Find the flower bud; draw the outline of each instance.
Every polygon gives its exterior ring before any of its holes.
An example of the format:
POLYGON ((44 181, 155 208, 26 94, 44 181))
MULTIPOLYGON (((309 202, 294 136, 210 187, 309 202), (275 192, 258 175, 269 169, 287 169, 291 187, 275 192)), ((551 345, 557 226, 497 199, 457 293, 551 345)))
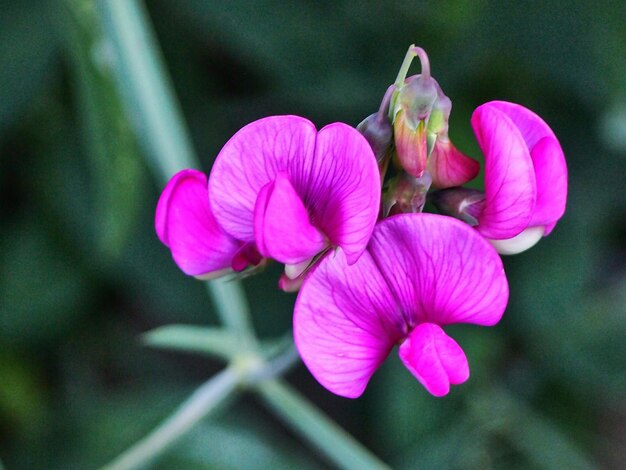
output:
POLYGON ((429 148, 428 168, 433 180, 433 186, 443 189, 462 185, 476 177, 480 168, 479 163, 457 150, 448 137, 448 124, 452 106, 452 102, 443 92, 437 83, 438 95, 429 118, 427 127, 429 148))
POLYGON ((393 131, 391 123, 386 112, 382 114, 377 112, 372 114, 365 119, 357 126, 357 130, 364 136, 370 145, 378 162, 382 160, 387 153, 392 143, 393 131))
POLYGON ((407 173, 403 173, 390 180, 388 189, 383 200, 383 216, 389 216, 404 213, 418 213, 422 212, 431 183, 431 178, 427 171, 421 177, 417 178, 407 173))
POLYGON ((427 54, 420 48, 411 45, 395 84, 398 90, 392 101, 392 113, 396 150, 400 165, 410 174, 419 178, 428 167, 434 185, 439 188, 444 188, 462 185, 476 176, 479 169, 478 163, 458 151, 451 143, 448 136, 448 122, 452 105, 451 101, 443 92, 436 80, 430 76, 430 67, 427 54), (422 66, 422 74, 404 78, 414 56, 419 56, 422 66))
POLYGON ((433 203, 442 214, 454 217, 467 223, 472 227, 478 225, 478 220, 483 210, 485 201, 485 196, 482 191, 466 188, 450 188, 431 193, 431 200, 433 203))

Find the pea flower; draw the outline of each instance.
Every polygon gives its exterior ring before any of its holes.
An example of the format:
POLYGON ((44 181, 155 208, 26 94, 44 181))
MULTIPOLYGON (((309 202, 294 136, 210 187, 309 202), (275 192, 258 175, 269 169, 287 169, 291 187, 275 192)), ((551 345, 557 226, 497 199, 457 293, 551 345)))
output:
MULTIPOLYGON (((380 201, 380 183, 376 160, 368 143, 360 133, 346 124, 333 123, 318 131, 310 121, 296 116, 276 116, 262 119, 247 125, 232 137, 218 155, 212 170, 209 185, 209 194, 212 208, 219 225, 234 238, 250 243, 255 243, 262 256, 274 259, 289 266, 300 266, 329 247, 341 247, 349 264, 356 262, 368 243, 378 214, 380 201)), ((290 278, 299 275, 300 269, 286 271, 290 278)))
POLYGON ((207 191, 206 176, 191 170, 176 175, 164 190, 157 209, 156 226, 161 241, 169 247, 176 262, 187 274, 209 276, 218 275, 230 267, 237 271, 258 263, 264 258, 271 258, 287 265, 281 285, 286 291, 298 288, 298 282, 293 283, 318 256, 333 247, 341 247, 350 265, 354 263, 365 249, 374 227, 380 206, 380 179, 376 160, 368 143, 360 133, 346 124, 338 123, 331 124, 318 131, 310 121, 296 116, 274 116, 258 120, 244 127, 227 142, 217 157, 209 178, 207 191))
POLYGON ((529 248, 551 232, 565 211, 567 194, 567 169, 563 152, 553 132, 541 118, 531 111, 517 104, 500 101, 494 101, 482 105, 475 110, 472 117, 472 125, 479 144, 485 156, 485 188, 483 192, 462 188, 455 188, 442 191, 434 196, 434 202, 446 213, 460 218, 475 226, 479 233, 488 238, 501 254, 516 254, 529 248))
POLYGON ((436 396, 447 395, 451 384, 461 384, 469 378, 468 361, 461 347, 443 331, 442 327, 456 323, 471 323, 490 327, 500 320, 508 300, 508 285, 500 258, 491 245, 467 224, 446 216, 422 213, 393 216, 378 223, 366 251, 353 265, 349 265, 343 252, 326 256, 304 281, 294 310, 294 333, 296 345, 305 364, 317 380, 331 392, 346 397, 355 398, 361 395, 372 375, 397 344, 402 362, 430 393, 436 396))

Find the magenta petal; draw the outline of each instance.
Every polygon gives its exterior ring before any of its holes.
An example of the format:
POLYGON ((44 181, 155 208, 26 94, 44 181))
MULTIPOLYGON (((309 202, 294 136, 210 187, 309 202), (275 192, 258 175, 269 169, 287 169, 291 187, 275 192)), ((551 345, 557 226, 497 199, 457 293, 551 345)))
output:
POLYGON ((461 347, 437 325, 430 323, 422 323, 415 328, 399 348, 399 355, 404 364, 431 394, 440 397, 448 394, 451 384, 457 385, 466 381, 469 377, 469 368, 467 359, 461 347))
POLYGON ((480 169, 479 163, 456 149, 450 140, 442 140, 438 137, 435 143, 434 149, 428 161, 428 168, 432 178, 433 187, 442 188, 448 188, 463 185, 476 177, 480 169))
POLYGON ((258 194, 264 186, 273 181, 279 171, 286 171, 292 166, 302 165, 313 157, 316 135, 316 129, 310 121, 296 116, 272 116, 250 123, 235 134, 225 145, 217 157, 212 169, 209 184, 209 190, 213 212, 223 229, 234 237, 247 242, 254 241, 253 216, 258 194))
POLYGON ((522 106, 514 103, 502 101, 492 101, 484 105, 500 111, 507 115, 517 128, 524 139, 528 148, 532 150, 539 141, 546 137, 550 137, 556 140, 556 137, 550 128, 537 114, 522 106))
POLYGON ((567 194, 567 169, 563 151, 555 135, 546 122, 533 112, 522 106, 514 103, 499 101, 495 101, 488 104, 506 114, 519 130, 524 139, 532 157, 536 180, 537 200, 530 226, 546 226, 544 236, 548 235, 562 216, 565 210, 567 194))
POLYGON ((312 222, 327 236, 333 246, 340 246, 345 252, 348 264, 353 264, 358 258, 366 247, 378 216, 380 201, 380 175, 376 161, 370 146, 362 135, 352 127, 341 123, 335 123, 327 126, 319 131, 313 158, 290 169, 291 179, 309 210, 312 222))
POLYGON ((322 234, 311 224, 305 207, 297 193, 291 184, 285 172, 278 172, 275 180, 262 188, 257 199, 254 215, 254 223, 255 237, 259 251, 264 257, 273 258, 280 262, 288 264, 296 264, 313 256, 318 253, 326 246, 326 242, 322 234))
POLYGON ((210 209, 206 175, 196 170, 183 170, 172 177, 164 189, 158 202, 155 220, 155 227, 160 240, 169 247, 176 264, 188 275, 199 276, 230 267, 232 259, 242 244, 221 230, 210 209))
POLYGON ((533 165, 529 151, 522 135, 513 122, 507 115, 490 102, 477 108, 472 115, 472 125, 480 146, 485 156, 485 207, 479 218, 479 224, 476 228, 483 236, 493 239, 505 239, 514 237, 527 227, 531 220, 536 200, 536 186, 533 165))
POLYGON ((386 280, 406 318, 407 325, 411 328, 420 323, 427 322, 443 325, 462 322, 491 326, 499 321, 505 309, 508 299, 508 285, 501 260, 494 248, 481 236, 465 223, 449 217, 432 214, 403 214, 386 219, 378 224, 369 245, 368 250, 386 280))
POLYGON ((373 373, 384 360, 396 342, 406 334, 404 320, 385 281, 366 250, 354 265, 348 265, 344 253, 340 250, 327 255, 305 280, 298 296, 294 313, 294 334, 296 345, 305 364, 317 380, 331 392, 346 397, 355 398, 361 395, 373 373))
POLYGON ((530 225, 535 226, 542 225, 546 227, 544 236, 548 235, 565 212, 567 193, 567 168, 563 152, 558 142, 553 137, 544 137, 533 148, 531 154, 534 166, 537 185, 537 199, 533 216, 530 225))
POLYGON ((209 188, 213 213, 226 232, 243 241, 254 241, 254 212, 258 195, 265 186, 273 181, 279 172, 285 172, 308 212, 311 224, 320 229, 332 245, 343 247, 349 263, 353 263, 365 248, 378 214, 380 197, 380 182, 376 160, 368 143, 358 131, 344 124, 336 123, 327 126, 318 133, 308 120, 294 116, 276 116, 259 120, 245 127, 229 140, 218 156, 211 173, 209 188))

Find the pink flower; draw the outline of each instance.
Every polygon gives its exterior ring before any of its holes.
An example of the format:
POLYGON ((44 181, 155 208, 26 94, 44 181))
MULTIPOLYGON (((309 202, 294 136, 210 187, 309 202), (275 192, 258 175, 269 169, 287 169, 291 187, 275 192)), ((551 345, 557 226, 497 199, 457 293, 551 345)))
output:
POLYGON ((164 189, 158 202, 155 220, 155 228, 160 240, 170 249, 175 262, 184 273, 206 279, 218 276, 233 268, 239 272, 249 264, 257 264, 260 260, 253 247, 233 238, 222 230, 215 220, 210 207, 206 175, 196 170, 186 169, 173 176, 164 189))
POLYGON ((567 192, 567 169, 563 152, 553 132, 543 120, 531 111, 517 104, 499 101, 493 101, 478 107, 472 117, 472 124, 480 146, 485 156, 485 196, 482 208, 478 214, 476 229, 493 243, 500 253, 512 254, 524 251, 549 234, 565 211, 567 192))
MULTIPOLYGON (((310 121, 296 116, 276 116, 262 119, 245 126, 228 141, 217 157, 210 176, 209 193, 212 209, 218 223, 229 236, 247 243, 255 243, 261 255, 289 265, 300 265, 330 247, 341 247, 349 264, 355 263, 365 248, 371 235, 379 211, 380 197, 380 178, 375 157, 365 138, 352 127, 341 123, 331 124, 318 131, 310 121)), ((290 277, 299 274, 290 270, 290 277)))
POLYGON ((367 250, 351 267, 342 252, 326 257, 305 280, 297 300, 294 315, 294 334, 297 347, 306 366, 322 385, 337 395, 353 398, 361 395, 371 377, 397 343, 402 361, 429 392, 436 396, 447 395, 451 384, 460 384, 469 378, 468 364, 464 353, 458 344, 444 333, 442 326, 457 323, 470 323, 489 326, 499 322, 508 301, 508 286, 500 257, 489 243, 469 226, 453 218, 431 214, 403 214, 386 219, 377 225, 367 250))
POLYGON ((184 170, 173 177, 164 190, 158 204, 155 224, 160 240, 171 249, 174 260, 186 274, 204 277, 214 277, 229 269, 240 271, 251 265, 257 265, 263 258, 272 258, 288 265, 281 286, 286 290, 299 288, 300 276, 315 256, 331 247, 341 247, 350 263, 354 263, 365 249, 372 232, 379 211, 380 197, 380 178, 375 158, 368 143, 358 131, 344 124, 334 123, 317 132, 313 124, 307 120, 296 116, 275 116, 256 121, 243 128, 228 141, 217 157, 207 185, 206 175, 194 170, 184 170))

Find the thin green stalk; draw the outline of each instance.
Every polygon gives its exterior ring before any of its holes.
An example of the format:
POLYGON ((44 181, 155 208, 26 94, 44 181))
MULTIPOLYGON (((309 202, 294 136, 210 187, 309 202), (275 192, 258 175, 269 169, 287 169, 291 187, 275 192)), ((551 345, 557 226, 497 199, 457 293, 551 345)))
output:
POLYGON ((130 470, 144 467, 167 449, 172 444, 212 411, 233 393, 240 384, 242 379, 241 374, 235 369, 230 367, 217 374, 199 388, 178 408, 176 412, 152 432, 103 468, 103 470, 130 470))
POLYGON ((253 330, 249 308, 243 288, 240 282, 234 279, 218 278, 206 283, 217 309, 221 321, 225 326, 238 334, 241 339, 241 347, 249 351, 257 342, 253 330))
MULTIPOLYGON (((98 6, 105 35, 114 53, 114 63, 118 84, 125 96, 128 111, 157 178, 164 184, 175 173, 185 168, 196 168, 200 166, 196 157, 160 53, 156 39, 143 4, 136 0, 98 0, 98 6)), ((241 336, 244 344, 249 344, 254 337, 247 307, 242 289, 238 281, 213 280, 208 285, 222 322, 241 336)))
POLYGON ((281 417, 283 421, 303 438, 308 441, 332 460, 337 466, 347 469, 388 469, 389 467, 358 442, 349 434, 314 406, 303 396, 281 380, 276 379, 266 381, 258 385, 257 391, 271 410, 281 417))
POLYGON ((129 105, 128 109, 136 129, 160 180, 165 182, 175 173, 183 168, 198 167, 197 161, 166 71, 155 36, 147 20, 147 14, 142 3, 136 0, 99 0, 98 5, 105 33, 115 53, 114 64, 120 86, 129 105))
POLYGON ((227 361, 232 359, 241 353, 240 337, 221 327, 203 327, 192 325, 182 325, 173 324, 160 327, 143 334, 142 339, 143 343, 148 346, 160 348, 164 348, 204 354, 227 361))

